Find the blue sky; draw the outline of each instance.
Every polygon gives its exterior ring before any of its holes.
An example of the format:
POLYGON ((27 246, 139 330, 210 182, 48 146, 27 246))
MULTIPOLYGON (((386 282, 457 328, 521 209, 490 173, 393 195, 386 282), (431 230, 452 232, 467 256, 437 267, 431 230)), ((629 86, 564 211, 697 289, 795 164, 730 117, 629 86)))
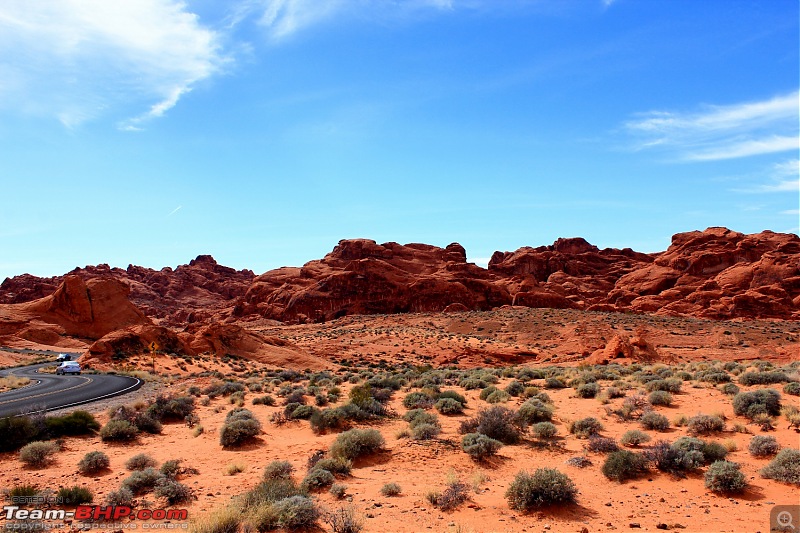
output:
POLYGON ((798 232, 799 13, 797 0, 229 0, 134 0, 124 3, 101 0, 4 0, 0 5, 0 280, 23 272, 52 276, 86 264, 178 266, 201 254, 211 254, 222 264, 260 272, 321 257, 343 238, 464 245, 471 260, 483 265, 494 251, 547 244, 559 237, 582 236, 601 247, 630 247, 643 251, 665 250, 673 233, 722 225, 746 233, 768 230, 798 232))

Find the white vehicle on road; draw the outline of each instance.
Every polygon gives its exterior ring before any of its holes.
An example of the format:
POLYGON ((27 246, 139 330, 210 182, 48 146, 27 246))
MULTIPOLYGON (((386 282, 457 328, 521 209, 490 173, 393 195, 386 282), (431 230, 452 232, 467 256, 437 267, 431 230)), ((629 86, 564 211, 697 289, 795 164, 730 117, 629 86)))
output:
POLYGON ((56 375, 72 374, 81 375, 81 369, 80 364, 76 361, 68 361, 66 362, 62 362, 56 369, 56 375))

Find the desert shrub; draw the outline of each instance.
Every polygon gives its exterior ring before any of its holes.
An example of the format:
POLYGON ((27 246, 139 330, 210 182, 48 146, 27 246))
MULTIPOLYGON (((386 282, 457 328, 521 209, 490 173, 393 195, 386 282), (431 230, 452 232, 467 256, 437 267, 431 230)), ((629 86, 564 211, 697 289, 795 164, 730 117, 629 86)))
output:
POLYGON ((621 450, 610 453, 607 457, 602 467, 602 473, 609 479, 621 482, 630 479, 634 479, 644 473, 647 469, 648 461, 643 455, 625 450, 621 450))
POLYGON ((435 414, 432 414, 422 409, 409 410, 403 417, 403 419, 410 424, 408 425, 412 428, 418 425, 425 424, 429 424, 438 425, 439 423, 435 414))
POLYGON ((133 504, 134 496, 133 492, 124 486, 116 491, 112 491, 107 494, 104 501, 108 506, 129 506, 133 504))
POLYGON ((682 384, 682 380, 675 378, 669 378, 667 379, 659 379, 647 382, 645 387, 648 392, 659 391, 663 391, 672 393, 676 393, 680 392, 682 384))
POLYGON ((310 425, 313 431, 318 434, 324 433, 330 429, 341 428, 346 424, 347 418, 342 409, 338 408, 327 408, 329 409, 317 410, 316 409, 309 419, 310 425))
POLYGON ((640 423, 644 429, 651 430, 663 431, 669 428, 669 420, 663 415, 652 411, 643 414, 640 419, 640 423))
POLYGON ((473 460, 482 461, 496 454, 503 445, 500 441, 489 437, 480 433, 469 433, 463 436, 461 445, 463 451, 469 455, 473 460))
POLYGON ((512 380, 505 388, 505 392, 511 396, 515 396, 515 397, 519 396, 523 394, 525 388, 523 384, 516 380, 512 380))
POLYGON ((601 435, 593 434, 589 436, 586 446, 586 449, 593 452, 604 453, 608 453, 616 451, 619 449, 614 439, 600 436, 601 435))
POLYGON ((94 497, 90 489, 82 486, 73 486, 71 487, 60 487, 56 495, 59 501, 66 505, 72 505, 89 504, 93 502, 94 497))
POLYGON ((704 441, 701 450, 706 464, 716 461, 723 460, 727 455, 728 449, 725 445, 718 442, 713 442, 704 441))
POLYGON ((303 491, 312 491, 319 490, 332 485, 335 479, 333 473, 325 469, 316 466, 309 471, 308 471, 300 486, 303 491))
POLYGON ((346 485, 338 483, 333 483, 328 491, 335 499, 341 499, 345 497, 347 489, 346 485))
POLYGON ((331 527, 332 533, 360 533, 364 528, 363 519, 359 517, 353 506, 343 506, 324 514, 324 521, 331 527))
POLYGON ((592 417, 580 419, 572 422, 570 426, 570 433, 575 435, 579 438, 586 438, 596 434, 603 429, 602 424, 596 419, 592 417))
POLYGON ((252 405, 259 405, 274 406, 276 405, 276 401, 274 397, 270 395, 263 395, 265 396, 256 397, 252 399, 252 405))
POLYGON ((722 393, 730 396, 734 396, 740 392, 740 388, 733 383, 725 383, 718 388, 722 393))
POLYGON ((778 453, 780 446, 775 437, 769 436, 756 435, 752 437, 748 446, 748 450, 750 454, 756 457, 765 457, 772 456, 778 453))
POLYGON ((352 463, 350 460, 342 458, 322 458, 315 462, 314 467, 321 468, 329 471, 334 474, 345 475, 350 473, 352 467, 352 463))
POLYGON ((773 389, 763 389, 754 391, 739 393, 734 397, 733 402, 734 414, 753 419, 759 414, 767 414, 773 416, 778 416, 780 412, 780 396, 778 392, 773 389))
POLYGON ((721 444, 714 442, 707 442, 697 438, 685 436, 677 439, 671 446, 683 454, 682 462, 688 469, 697 468, 703 464, 707 464, 714 461, 724 459, 727 454, 727 449, 721 444))
POLYGON ((467 390, 473 390, 486 388, 487 384, 484 380, 477 378, 465 378, 459 382, 459 386, 467 390))
POLYGON ((29 467, 40 468, 49 464, 53 461, 55 454, 59 451, 59 447, 55 442, 47 441, 34 441, 23 446, 20 450, 19 455, 20 461, 29 467))
POLYGON ((517 474, 505 494, 510 507, 516 510, 523 511, 546 506, 574 502, 578 491, 576 487, 569 477, 555 469, 545 468, 539 468, 532 474, 522 471, 517 474))
POLYGON ((673 398, 671 394, 666 391, 657 390, 649 393, 648 400, 651 405, 658 406, 671 406, 673 398))
POLYGON ((49 416, 44 419, 47 432, 51 437, 69 436, 84 435, 91 434, 100 428, 99 424, 96 420, 93 415, 86 411, 78 410, 62 416, 49 416))
POLYGON ((760 471, 763 477, 795 485, 800 486, 800 450, 791 448, 785 448, 779 452, 775 458, 765 467, 760 471))
POLYGON ((629 420, 641 417, 644 414, 650 411, 652 407, 645 395, 636 393, 625 398, 620 409, 613 412, 623 420, 629 420))
POLYGON ((661 471, 672 473, 679 476, 683 476, 684 471, 697 468, 702 464, 703 460, 702 453, 698 451, 688 454, 682 450, 670 444, 668 441, 660 440, 650 447, 650 449, 644 451, 643 456, 654 466, 661 471))
POLYGON ((625 396, 625 392, 618 387, 612 386, 605 389, 606 396, 610 399, 621 398, 625 396))
POLYGON ((237 408, 230 411, 226 416, 225 422, 220 432, 220 444, 224 447, 230 447, 237 446, 250 439, 258 435, 261 431, 261 424, 248 409, 237 408))
POLYGON ((638 446, 651 440, 649 435, 639 430, 627 430, 622 436, 620 440, 621 444, 625 446, 638 446))
POLYGON ((721 371, 708 371, 700 374, 698 377, 700 381, 718 384, 726 383, 731 381, 731 377, 727 372, 721 371))
POLYGON ((126 420, 111 419, 101 428, 100 432, 101 440, 106 441, 130 441, 136 438, 138 430, 135 426, 126 420))
POLYGON ((306 420, 310 419, 313 414, 320 410, 310 405, 299 405, 294 408, 291 413, 287 413, 287 418, 294 420, 306 420))
POLYGON ((125 465, 127 469, 132 471, 137 470, 143 470, 146 468, 155 468, 157 465, 157 461, 150 456, 144 453, 140 453, 131 457, 126 461, 125 465))
POLYGON ((463 404, 452 398, 439 398, 434 405, 434 408, 440 413, 444 415, 448 415, 459 414, 463 413, 463 404))
POLYGON ((265 467, 262 478, 263 480, 286 479, 291 479, 294 469, 290 462, 285 460, 274 460, 265 467))
POLYGON ((593 464, 589 458, 585 456, 576 456, 569 459, 564 462, 570 466, 574 466, 578 468, 585 468, 593 464))
POLYGON ((551 376, 545 379, 545 385, 544 383, 545 388, 550 389, 561 389, 566 388, 566 384, 563 378, 551 376))
POLYGON ((381 487, 380 491, 382 495, 387 497, 396 496, 401 493, 401 488, 399 484, 392 482, 386 484, 381 487))
POLYGON ((141 411, 136 413, 134 417, 130 420, 137 429, 151 434, 160 434, 163 428, 161 422, 152 416, 146 411, 141 411))
POLYGON ((437 424, 433 424, 421 423, 414 426, 411 430, 411 438, 415 440, 430 440, 436 438, 442 430, 437 424))
POLYGON ((195 497, 192 489, 188 486, 176 480, 167 477, 159 479, 155 484, 154 493, 157 497, 165 498, 170 505, 174 505, 191 501, 195 497))
POLYGON ((496 390, 489 394, 485 399, 487 403, 491 404, 504 403, 508 401, 512 397, 508 393, 502 390, 496 390))
MULTIPOLYGON (((192 396, 180 396, 176 397, 159 395, 156 399, 147 409, 147 414, 156 420, 161 421, 183 421, 185 417, 193 413, 195 409, 195 398, 192 396)), ((243 397, 244 392, 240 391, 243 397)))
POLYGON ((243 495, 241 501, 245 509, 250 509, 255 508, 265 503, 272 503, 285 498, 297 495, 305 495, 304 491, 297 485, 293 479, 278 478, 278 479, 263 480, 252 489, 243 495))
POLYGON ((539 422, 548 421, 552 420, 553 410, 552 406, 549 405, 537 398, 532 398, 525 401, 519 408, 517 412, 517 421, 523 425, 527 425, 539 422))
POLYGON ((496 386, 492 385, 489 385, 484 388, 483 388, 479 394, 480 399, 485 401, 492 394, 500 390, 496 386))
POLYGON ((506 444, 512 444, 519 441, 521 434, 515 412, 502 406, 493 406, 487 409, 482 410, 473 418, 461 423, 459 430, 461 434, 472 433, 481 433, 487 436, 500 441, 506 444))
POLYGON ((467 500, 469 492, 469 486, 465 483, 458 480, 454 480, 448 484, 444 491, 435 495, 434 504, 443 511, 450 511, 455 509, 462 503, 467 500))
POLYGON ((313 500, 305 496, 295 495, 277 501, 272 505, 275 518, 274 527, 278 527, 286 529, 293 529, 310 528, 316 524, 320 516, 320 512, 313 500))
POLYGON ((160 472, 153 468, 146 468, 146 469, 134 471, 131 475, 123 480, 122 486, 130 490, 135 495, 141 494, 151 491, 155 488, 157 482, 166 477, 160 472))
POLYGON ((182 459, 171 459, 164 462, 158 470, 168 478, 174 479, 178 477, 181 473, 191 469, 186 469, 181 466, 182 459))
POLYGON ((550 422, 538 422, 531 427, 531 430, 534 436, 539 439, 548 439, 554 437, 557 433, 557 429, 555 425, 550 422))
POLYGON ((783 391, 787 394, 798 396, 800 396, 800 382, 794 381, 788 383, 784 386, 783 391))
POLYGON ((101 451, 92 451, 85 454, 78 464, 78 471, 82 474, 92 474, 97 473, 109 468, 110 464, 110 461, 107 455, 101 451))
POLYGON ((467 401, 465 397, 461 394, 456 391, 452 390, 446 390, 436 394, 437 401, 444 398, 449 398, 457 401, 463 406, 467 406, 467 401))
POLYGON ((14 451, 31 442, 37 438, 41 432, 32 419, 26 416, 14 417, 13 416, 0 418, 0 435, 4 435, 0 442, 0 452, 14 451))
POLYGON ((576 389, 576 395, 580 398, 592 398, 596 397, 600 390, 600 386, 595 381, 590 383, 586 383, 579 385, 576 389))
POLYGON ((691 417, 688 421, 687 428, 689 433, 693 435, 703 435, 720 432, 725 429, 725 423, 723 419, 715 415, 709 415, 702 414, 691 417))
POLYGON ((408 409, 414 409, 416 408, 427 409, 433 406, 434 402, 433 398, 424 392, 415 391, 407 394, 403 400, 403 405, 408 409))
POLYGON ((738 382, 743 385, 771 384, 780 383, 784 383, 790 380, 784 372, 770 371, 764 371, 762 372, 745 372, 738 377, 738 382))
POLYGON ((712 463, 705 475, 705 487, 714 492, 723 493, 732 493, 741 492, 746 487, 747 483, 744 475, 740 470, 740 466, 735 463, 727 461, 717 461, 712 463))
POLYGON ((330 452, 334 458, 341 458, 352 460, 362 456, 371 454, 376 452, 383 448, 385 442, 380 432, 374 429, 352 429, 339 434, 331 447, 330 452))

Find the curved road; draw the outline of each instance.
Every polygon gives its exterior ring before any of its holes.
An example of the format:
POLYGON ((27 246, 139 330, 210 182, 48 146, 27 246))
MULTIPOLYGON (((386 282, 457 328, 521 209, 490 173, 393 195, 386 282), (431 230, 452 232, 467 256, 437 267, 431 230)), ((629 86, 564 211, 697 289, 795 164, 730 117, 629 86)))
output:
POLYGON ((30 385, 0 394, 0 416, 16 415, 32 412, 47 411, 84 404, 124 394, 138 389, 142 385, 142 381, 136 378, 115 375, 97 374, 67 375, 41 374, 36 371, 41 367, 58 366, 56 362, 50 362, 0 371, 0 375, 6 376, 11 375, 32 379, 30 385))

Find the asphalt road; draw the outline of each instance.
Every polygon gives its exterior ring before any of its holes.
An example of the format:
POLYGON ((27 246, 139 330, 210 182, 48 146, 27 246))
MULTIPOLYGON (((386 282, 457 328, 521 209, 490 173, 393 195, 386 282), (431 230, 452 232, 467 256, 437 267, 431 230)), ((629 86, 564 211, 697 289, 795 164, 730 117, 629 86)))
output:
POLYGON ((0 375, 14 375, 31 379, 30 385, 0 394, 0 416, 18 415, 31 412, 46 411, 75 406, 97 401, 131 392, 141 387, 142 381, 133 377, 101 374, 59 375, 36 372, 40 368, 50 366, 54 367, 58 364, 54 362, 44 363, 0 371, 0 375))

